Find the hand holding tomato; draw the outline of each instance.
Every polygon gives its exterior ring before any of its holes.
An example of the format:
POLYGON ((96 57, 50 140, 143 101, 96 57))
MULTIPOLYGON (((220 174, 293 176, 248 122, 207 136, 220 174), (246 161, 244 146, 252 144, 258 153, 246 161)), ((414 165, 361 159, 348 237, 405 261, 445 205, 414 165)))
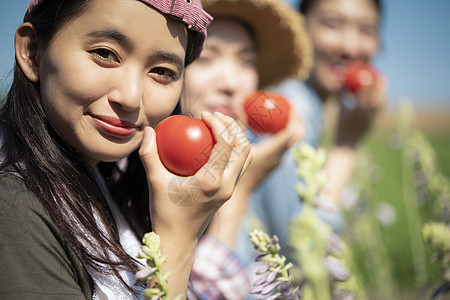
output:
POLYGON ((358 62, 349 65, 347 69, 347 75, 345 83, 348 89, 352 93, 342 93, 340 96, 340 113, 337 131, 336 135, 337 143, 341 145, 355 146, 361 139, 369 129, 374 121, 377 114, 383 107, 385 103, 386 93, 386 80, 382 74, 377 71, 371 66, 366 63, 358 62))
POLYGON ((290 110, 290 104, 283 96, 275 93, 264 91, 257 91, 248 97, 244 103, 244 109, 247 119, 248 126, 257 133, 275 133, 286 127, 289 118, 290 110))
POLYGON ((362 87, 367 87, 373 85, 376 80, 377 72, 374 67, 367 63, 361 62, 355 62, 348 65, 344 73, 345 82, 344 80, 345 87, 349 90, 354 93, 358 92, 362 87))
POLYGON ((215 141, 211 131, 202 120, 182 115, 175 115, 167 118, 160 122, 155 128, 158 153, 162 163, 171 172, 180 176, 190 176, 195 174, 208 160, 214 145, 215 141))
MULTIPOLYGON (((239 179, 248 167, 252 158, 250 144, 246 138, 244 132, 233 119, 224 115, 217 113, 212 114, 203 112, 201 121, 212 132, 215 142, 210 155, 207 161, 194 176, 182 177, 176 175, 167 170, 162 161, 157 143, 157 134, 161 134, 160 128, 156 131, 151 128, 145 128, 143 141, 139 153, 142 162, 146 171, 150 194, 150 210, 153 229, 159 234, 167 233, 168 240, 179 240, 188 242, 201 236, 212 216, 222 204, 230 198, 239 179)), ((182 141, 170 144, 175 148, 180 146, 182 141)), ((177 116, 174 120, 193 120, 177 116)), ((179 131, 184 129, 177 126, 179 131)))
POLYGON ((152 230, 160 236, 161 250, 167 256, 166 269, 176 270, 179 280, 187 281, 189 276, 183 277, 185 273, 189 274, 190 264, 193 260, 194 250, 214 214, 231 196, 238 181, 247 168, 251 160, 250 146, 243 132, 236 130, 238 126, 233 119, 217 114, 202 113, 202 120, 211 131, 216 142, 207 163, 193 176, 181 177, 173 174, 166 169, 159 158, 155 130, 150 127, 144 128, 143 138, 139 153, 143 165, 145 169, 149 195, 149 208, 152 230), (176 197, 172 197, 175 192, 176 197))

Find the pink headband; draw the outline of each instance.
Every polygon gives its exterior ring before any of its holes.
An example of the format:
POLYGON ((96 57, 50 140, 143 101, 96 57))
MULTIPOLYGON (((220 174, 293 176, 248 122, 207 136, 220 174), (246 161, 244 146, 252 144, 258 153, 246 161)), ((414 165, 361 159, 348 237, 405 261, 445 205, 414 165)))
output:
MULTIPOLYGON (((198 31, 201 35, 198 47, 195 52, 196 58, 200 53, 206 38, 206 28, 212 20, 211 16, 203 10, 201 0, 138 0, 151 6, 166 15, 172 16, 186 24, 189 30, 198 31)), ((41 4, 46 0, 31 0, 25 13, 24 22, 29 21, 32 15, 36 10, 40 4, 41 4)))

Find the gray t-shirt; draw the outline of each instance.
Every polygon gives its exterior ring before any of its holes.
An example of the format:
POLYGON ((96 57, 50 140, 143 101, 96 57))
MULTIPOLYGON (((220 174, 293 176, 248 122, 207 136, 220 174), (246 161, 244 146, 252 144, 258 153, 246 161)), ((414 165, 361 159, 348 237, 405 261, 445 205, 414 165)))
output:
POLYGON ((40 202, 32 192, 27 189, 21 179, 11 174, 2 173, 0 179, 0 299, 76 299, 92 299, 93 287, 92 279, 85 269, 80 261, 66 244, 61 234, 40 202))

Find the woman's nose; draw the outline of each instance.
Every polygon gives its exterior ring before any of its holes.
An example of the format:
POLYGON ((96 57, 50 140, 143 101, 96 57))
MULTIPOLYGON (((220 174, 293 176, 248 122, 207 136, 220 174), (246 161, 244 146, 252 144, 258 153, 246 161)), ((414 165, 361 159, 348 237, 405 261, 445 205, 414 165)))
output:
POLYGON ((341 42, 341 53, 345 58, 356 59, 357 59, 360 52, 361 47, 361 43, 362 41, 357 29, 352 26, 348 26, 342 31, 341 42))
POLYGON ((225 93, 229 95, 233 94, 236 90, 239 84, 239 72, 238 68, 235 63, 231 62, 224 62, 219 70, 218 83, 217 83, 221 92, 225 93))
POLYGON ((142 76, 140 71, 128 70, 124 72, 119 73, 115 82, 115 86, 109 97, 109 101, 115 103, 120 106, 122 110, 127 111, 134 111, 142 107, 143 78, 143 74, 142 76))

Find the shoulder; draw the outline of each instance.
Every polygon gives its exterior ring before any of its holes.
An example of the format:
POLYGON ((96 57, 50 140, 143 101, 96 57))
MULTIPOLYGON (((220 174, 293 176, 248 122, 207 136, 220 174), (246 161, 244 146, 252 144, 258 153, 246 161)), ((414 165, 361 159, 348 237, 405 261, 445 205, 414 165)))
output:
MULTIPOLYGON (((0 214, 7 214, 11 212, 9 211, 15 209, 14 213, 19 212, 15 210, 25 210, 31 206, 39 210, 39 205, 36 206, 39 202, 35 196, 25 185, 25 184, 21 178, 11 173, 0 173, 0 214)), ((41 206, 42 210, 44 208, 41 206)))
POLYGON ((273 87, 273 90, 291 98, 292 96, 296 96, 308 94, 309 92, 306 84, 304 81, 296 79, 289 79, 285 81, 284 81, 278 85, 273 87))
POLYGON ((27 237, 33 232, 42 230, 43 225, 52 229, 52 232, 55 227, 44 207, 38 199, 25 185, 25 184, 21 178, 12 174, 1 173, 0 176, 0 229, 0 235, 7 234, 7 230, 13 230, 16 237, 27 237))
POLYGON ((25 185, 22 179, 12 174, 0 173, 0 265, 2 265, 2 272, 0 272, 0 298, 16 299, 41 296, 47 299, 83 299, 88 298, 92 291, 92 284, 91 279, 78 259, 66 244, 62 235, 39 200, 25 185))
POLYGON ((0 187, 4 193, 1 193, 0 196, 2 198, 4 198, 5 194, 5 192, 11 192, 16 191, 14 192, 20 191, 25 192, 28 190, 25 185, 23 181, 19 176, 9 172, 0 172, 0 187))
POLYGON ((45 210, 37 198, 25 185, 22 179, 19 177, 9 173, 0 173, 0 221, 1 227, 10 225, 19 224, 25 225, 23 222, 24 220, 33 221, 33 216, 46 216, 45 210))
POLYGON ((321 109, 321 101, 318 95, 310 85, 304 81, 297 79, 289 79, 274 87, 273 86, 273 90, 283 95, 295 106, 301 111, 307 109, 321 109))

